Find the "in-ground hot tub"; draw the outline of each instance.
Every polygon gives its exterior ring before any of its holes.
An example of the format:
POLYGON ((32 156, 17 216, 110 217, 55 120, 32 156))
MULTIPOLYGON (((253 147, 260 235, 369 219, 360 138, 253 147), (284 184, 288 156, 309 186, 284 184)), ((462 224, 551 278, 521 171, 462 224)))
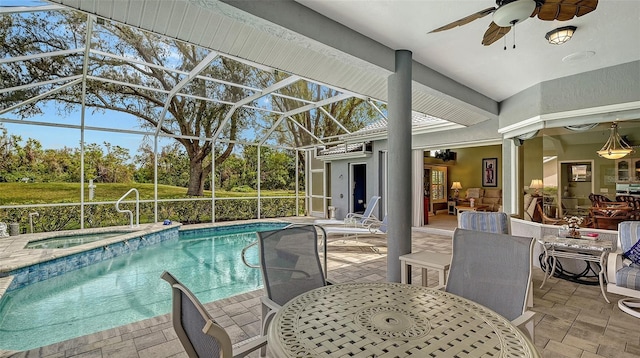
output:
POLYGON ((30 242, 24 247, 27 249, 56 249, 67 248, 115 237, 129 233, 130 231, 111 231, 109 232, 104 232, 88 233, 60 236, 55 236, 30 242))

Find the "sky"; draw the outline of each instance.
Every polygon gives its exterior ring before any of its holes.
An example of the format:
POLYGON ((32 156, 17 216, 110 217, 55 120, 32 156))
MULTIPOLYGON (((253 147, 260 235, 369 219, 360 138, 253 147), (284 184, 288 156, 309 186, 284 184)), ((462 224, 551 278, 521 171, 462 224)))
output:
MULTIPOLYGON (((21 136, 23 140, 21 144, 25 143, 27 138, 33 138, 39 141, 45 149, 60 149, 64 147, 78 147, 80 142, 80 130, 56 127, 8 123, 2 123, 9 133, 21 136)), ((105 142, 129 149, 131 156, 135 155, 143 139, 140 135, 85 130, 85 144, 96 143, 101 145, 105 142)), ((123 129, 140 130, 139 121, 130 115, 113 112, 106 114, 91 114, 91 109, 87 109, 85 119, 86 126, 103 127, 109 127, 123 129)), ((22 120, 26 123, 31 122, 44 122, 58 124, 68 124, 79 125, 81 116, 79 111, 63 118, 58 115, 57 111, 53 105, 47 105, 44 109, 44 114, 31 117, 22 120)), ((18 116, 13 113, 7 113, 1 116, 6 119, 19 120, 18 116)))

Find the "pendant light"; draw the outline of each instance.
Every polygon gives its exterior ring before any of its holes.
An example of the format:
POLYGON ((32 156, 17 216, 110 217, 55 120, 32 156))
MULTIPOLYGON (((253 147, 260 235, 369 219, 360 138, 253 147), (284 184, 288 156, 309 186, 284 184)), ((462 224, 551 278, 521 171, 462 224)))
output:
POLYGON ((604 158, 609 159, 619 159, 624 157, 632 152, 633 150, 630 145, 621 138, 618 132, 618 126, 617 122, 613 122, 610 128, 610 135, 607 141, 601 150, 597 151, 598 155, 604 158))

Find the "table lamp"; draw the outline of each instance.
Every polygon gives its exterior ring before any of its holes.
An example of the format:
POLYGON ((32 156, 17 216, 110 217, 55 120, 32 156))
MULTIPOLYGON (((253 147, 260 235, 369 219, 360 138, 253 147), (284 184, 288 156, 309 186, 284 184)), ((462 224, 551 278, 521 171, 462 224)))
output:
POLYGON ((540 196, 539 189, 543 188, 543 181, 540 179, 532 179, 531 183, 529 187, 536 190, 534 192, 532 195, 536 196, 540 196))
POLYGON ((454 194, 454 198, 457 199, 459 198, 459 190, 462 189, 461 183, 459 182, 454 181, 452 184, 451 189, 453 189, 455 190, 454 194))

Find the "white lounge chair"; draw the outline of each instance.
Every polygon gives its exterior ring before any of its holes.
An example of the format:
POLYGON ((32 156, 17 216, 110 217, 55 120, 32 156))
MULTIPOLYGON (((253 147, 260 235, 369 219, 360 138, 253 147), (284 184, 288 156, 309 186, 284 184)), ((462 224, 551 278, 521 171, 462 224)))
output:
POLYGON ((331 226, 323 227, 325 234, 329 237, 333 235, 342 235, 344 238, 354 236, 357 238, 358 235, 386 235, 388 227, 387 220, 387 216, 385 216, 382 221, 377 220, 372 218, 364 220, 361 227, 339 226, 331 226))
POLYGON ((365 212, 362 214, 353 213, 349 213, 345 216, 344 220, 332 219, 319 219, 314 221, 314 224, 319 225, 345 225, 345 224, 353 226, 354 228, 363 227, 363 223, 368 219, 376 217, 372 214, 381 196, 372 196, 367 205, 365 212))

